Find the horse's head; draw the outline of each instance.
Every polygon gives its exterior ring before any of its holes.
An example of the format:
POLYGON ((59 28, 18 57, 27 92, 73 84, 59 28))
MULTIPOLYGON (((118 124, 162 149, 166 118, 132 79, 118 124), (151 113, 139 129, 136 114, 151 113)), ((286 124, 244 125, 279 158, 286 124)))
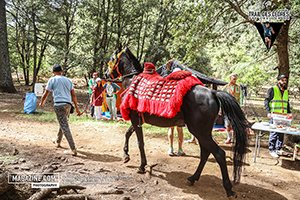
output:
POLYGON ((142 68, 138 60, 137 59, 126 46, 125 48, 121 50, 117 50, 112 54, 108 63, 108 68, 105 73, 106 78, 108 78, 117 79, 117 78, 132 74, 136 74, 141 73, 143 69, 142 68))

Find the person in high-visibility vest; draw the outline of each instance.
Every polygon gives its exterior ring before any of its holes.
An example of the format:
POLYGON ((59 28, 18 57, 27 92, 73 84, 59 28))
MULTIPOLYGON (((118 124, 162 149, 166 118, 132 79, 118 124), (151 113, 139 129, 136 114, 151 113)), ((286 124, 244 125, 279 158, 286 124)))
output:
MULTIPOLYGON (((288 76, 284 75, 279 75, 277 78, 278 82, 277 85, 276 85, 268 89, 267 95, 264 101, 264 106, 269 115, 266 116, 272 120, 272 113, 282 114, 286 114, 291 113, 289 101, 289 97, 287 87, 288 76)), ((271 132, 269 138, 269 147, 270 155, 273 157, 278 158, 281 153, 281 149, 283 145, 284 135, 283 133, 271 132)))

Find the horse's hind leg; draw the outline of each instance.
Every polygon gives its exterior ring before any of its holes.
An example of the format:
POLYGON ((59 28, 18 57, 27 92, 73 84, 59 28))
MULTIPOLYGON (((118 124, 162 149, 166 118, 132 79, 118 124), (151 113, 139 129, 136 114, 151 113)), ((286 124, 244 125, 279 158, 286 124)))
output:
POLYGON ((188 183, 191 185, 193 185, 195 181, 198 181, 204 167, 210 154, 210 152, 208 151, 200 145, 200 142, 199 145, 201 150, 200 155, 200 162, 197 168, 195 173, 191 176, 186 179, 188 179, 188 183))
POLYGON ((134 131, 134 129, 132 125, 131 125, 126 132, 125 137, 125 143, 123 148, 124 154, 124 163, 125 163, 129 162, 130 158, 129 154, 128 153, 129 149, 128 145, 129 147, 129 140, 131 136, 134 131))
POLYGON ((223 186, 225 189, 228 197, 233 196, 235 196, 235 192, 232 191, 232 186, 231 182, 229 178, 227 166, 226 162, 226 158, 225 151, 219 147, 218 148, 213 154, 219 165, 221 169, 222 176, 223 182, 223 186))
POLYGON ((201 143, 201 144, 203 147, 204 148, 214 155, 215 158, 221 169, 222 176, 223 182, 223 186, 225 189, 228 197, 233 196, 235 196, 235 194, 232 190, 232 186, 231 182, 229 178, 227 166, 226 162, 225 151, 218 146, 212 138, 213 137, 210 137, 205 139, 200 139, 201 143))
POLYGON ((147 164, 147 162, 144 147, 144 141, 142 128, 139 124, 139 117, 137 113, 133 111, 132 110, 130 116, 132 125, 136 133, 137 137, 138 144, 140 152, 141 160, 141 164, 139 168, 138 173, 145 173, 145 167, 147 164))

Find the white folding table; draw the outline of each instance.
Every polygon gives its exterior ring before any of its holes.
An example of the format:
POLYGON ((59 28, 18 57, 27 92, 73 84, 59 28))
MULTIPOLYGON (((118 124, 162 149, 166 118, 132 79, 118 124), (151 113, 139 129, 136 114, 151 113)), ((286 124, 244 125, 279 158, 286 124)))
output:
POLYGON ((254 130, 256 130, 255 150, 254 151, 254 164, 256 161, 256 157, 259 156, 260 150, 260 143, 261 139, 265 134, 267 132, 275 132, 287 134, 294 135, 299 135, 300 137, 300 131, 292 132, 291 131, 274 128, 270 128, 270 126, 268 125, 264 125, 267 123, 265 122, 257 122, 253 124, 251 128, 254 130))

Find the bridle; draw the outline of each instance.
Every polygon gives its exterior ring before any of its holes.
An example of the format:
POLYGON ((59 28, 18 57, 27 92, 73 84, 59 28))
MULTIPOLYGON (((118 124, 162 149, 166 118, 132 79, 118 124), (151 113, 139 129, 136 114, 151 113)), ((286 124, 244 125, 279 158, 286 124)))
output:
POLYGON ((117 61, 113 67, 112 67, 111 71, 115 71, 116 69, 118 76, 118 77, 117 77, 115 78, 112 72, 110 75, 110 76, 113 80, 118 78, 119 77, 123 77, 122 76, 121 72, 120 74, 119 66, 121 54, 119 57, 118 55, 117 61))
MULTIPOLYGON (((117 61, 111 69, 111 71, 116 71, 118 75, 117 77, 114 77, 113 73, 110 74, 110 77, 113 79, 110 81, 115 82, 119 82, 118 78, 121 77, 122 81, 121 79, 121 83, 125 78, 139 74, 140 73, 136 71, 125 75, 123 76, 120 72, 119 65, 121 58, 121 57, 124 52, 126 56, 128 56, 126 52, 127 51, 122 50, 121 52, 117 54, 117 61)), ((131 65, 133 65, 132 61, 129 59, 127 60, 129 60, 131 65)))

